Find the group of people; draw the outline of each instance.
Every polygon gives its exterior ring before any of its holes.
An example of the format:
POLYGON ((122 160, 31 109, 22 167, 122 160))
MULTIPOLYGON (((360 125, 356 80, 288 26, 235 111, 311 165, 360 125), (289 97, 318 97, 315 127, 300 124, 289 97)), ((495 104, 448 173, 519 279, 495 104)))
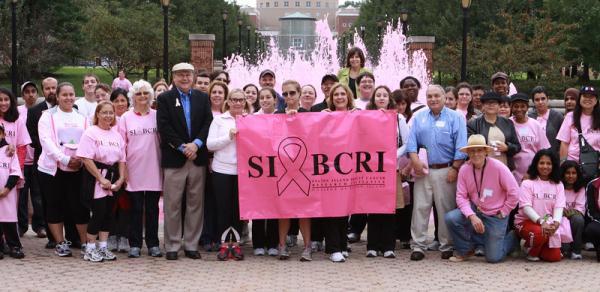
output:
POLYGON ((313 252, 325 251, 332 262, 344 262, 367 226, 367 257, 395 258, 397 239, 401 248, 412 249, 410 260, 422 260, 428 250, 439 250, 443 259, 461 263, 473 255, 484 256, 488 262, 501 262, 510 252, 523 250, 530 261, 558 261, 565 257, 580 259, 583 245, 595 245, 600 262, 600 208, 597 152, 600 148, 600 108, 596 88, 589 86, 565 91, 565 115, 549 107, 549 95, 543 87, 535 87, 530 94, 518 93, 509 96, 510 77, 501 71, 491 76, 491 89, 462 82, 452 89, 430 84, 425 90, 426 103, 419 102, 420 80, 410 76, 401 80, 396 91, 376 83, 375 77, 365 66, 364 53, 356 48, 349 50, 344 67, 337 73, 323 76, 320 86, 324 101, 315 103, 318 94, 315 86, 287 79, 276 89, 276 73, 268 69, 261 72, 257 83, 238 88, 229 88, 230 77, 227 71, 197 72, 191 64, 181 62, 172 67, 172 84, 160 81, 153 85, 141 79, 129 85, 119 76, 110 88, 91 73, 83 77, 84 98, 75 98, 75 85, 46 77, 40 86, 45 100, 37 105, 37 85, 28 81, 20 88, 25 104, 19 107, 14 93, 0 88, 0 184, 5 184, 0 193, 0 258, 4 252, 15 258, 25 257, 19 238, 28 230, 28 197, 33 207, 32 226, 38 237, 48 237, 47 247, 61 257, 72 256, 71 248, 80 248, 85 261, 98 262, 116 260, 115 250, 127 251, 130 258, 140 258, 144 241, 149 256, 177 260, 182 247, 186 258, 201 259, 199 250, 216 251, 218 260, 245 259, 240 244, 250 232, 254 255, 289 259, 299 233, 303 234, 300 261, 311 261, 313 252), (300 115, 304 112, 355 112, 360 109, 398 112, 397 149, 398 196, 395 214, 354 214, 342 217, 316 218, 278 218, 251 221, 251 226, 240 220, 236 146, 237 116, 272 114, 300 115), (164 214, 164 250, 158 241, 159 202, 162 195, 164 214), (432 210, 435 224, 435 242, 429 242, 428 231, 432 210))

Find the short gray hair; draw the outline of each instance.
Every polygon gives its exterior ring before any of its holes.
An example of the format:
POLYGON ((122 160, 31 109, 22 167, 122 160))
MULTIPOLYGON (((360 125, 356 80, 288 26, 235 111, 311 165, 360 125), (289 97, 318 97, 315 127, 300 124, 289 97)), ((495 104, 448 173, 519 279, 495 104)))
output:
POLYGON ((144 89, 149 91, 150 93, 150 99, 148 103, 149 107, 152 103, 154 99, 154 91, 152 85, 148 82, 142 79, 139 80, 135 82, 134 82, 130 89, 128 93, 128 96, 132 105, 135 106, 135 102, 134 95, 144 89))

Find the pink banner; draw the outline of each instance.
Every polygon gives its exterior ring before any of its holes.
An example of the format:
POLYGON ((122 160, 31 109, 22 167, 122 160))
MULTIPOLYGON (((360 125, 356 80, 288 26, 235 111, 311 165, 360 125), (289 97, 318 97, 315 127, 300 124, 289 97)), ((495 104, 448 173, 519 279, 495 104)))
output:
POLYGON ((396 159, 397 113, 366 110, 351 112, 278 114, 238 117, 236 121, 238 130, 237 144, 240 215, 242 219, 335 217, 358 213, 394 213, 396 200, 396 159))

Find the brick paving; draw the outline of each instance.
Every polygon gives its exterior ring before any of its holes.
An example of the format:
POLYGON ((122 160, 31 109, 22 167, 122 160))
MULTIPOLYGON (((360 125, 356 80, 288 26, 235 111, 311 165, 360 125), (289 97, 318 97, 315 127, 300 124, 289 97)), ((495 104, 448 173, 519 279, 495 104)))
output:
POLYGON ((152 258, 146 255, 146 249, 140 259, 128 259, 125 254, 118 254, 118 260, 114 262, 95 263, 85 262, 79 257, 79 250, 74 250, 74 258, 59 258, 53 255, 53 251, 44 249, 45 239, 37 239, 30 230, 22 239, 27 257, 21 261, 7 257, 0 261, 1 281, 0 291, 170 291, 214 291, 226 289, 230 291, 303 291, 470 291, 597 291, 600 284, 600 263, 595 262, 595 253, 584 252, 584 259, 579 261, 565 260, 558 263, 531 263, 523 259, 511 258, 501 264, 487 264, 480 258, 461 263, 454 263, 440 260, 440 252, 427 252, 426 258, 419 262, 409 261, 409 250, 398 250, 396 259, 365 258, 366 246, 364 241, 352 245, 353 251, 346 263, 331 263, 323 252, 314 254, 312 262, 299 262, 300 247, 293 248, 291 260, 282 261, 269 257, 254 257, 250 246, 244 246, 246 260, 239 262, 218 262, 215 253, 202 252, 202 260, 192 260, 185 258, 181 251, 179 261, 168 261, 164 258, 152 258))

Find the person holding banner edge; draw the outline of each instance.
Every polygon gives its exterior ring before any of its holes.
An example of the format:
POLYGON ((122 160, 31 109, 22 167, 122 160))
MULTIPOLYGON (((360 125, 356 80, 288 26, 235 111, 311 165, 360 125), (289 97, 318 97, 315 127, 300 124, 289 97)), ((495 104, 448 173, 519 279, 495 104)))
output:
MULTIPOLYGON (((414 202, 411 231, 412 239, 411 247, 412 251, 410 259, 416 261, 422 260, 425 256, 427 233, 430 212, 434 201, 437 208, 438 218, 443 218, 447 212, 456 207, 455 194, 458 171, 467 156, 459 150, 466 145, 467 135, 465 119, 462 115, 445 107, 445 91, 440 85, 430 85, 426 92, 428 108, 416 113, 408 141, 407 148, 416 176, 414 188, 414 202), (425 148, 427 153, 427 162, 420 160, 418 153, 420 148, 425 148)), ((438 233, 442 260, 451 258, 453 246, 445 222, 440 220, 438 233)))

